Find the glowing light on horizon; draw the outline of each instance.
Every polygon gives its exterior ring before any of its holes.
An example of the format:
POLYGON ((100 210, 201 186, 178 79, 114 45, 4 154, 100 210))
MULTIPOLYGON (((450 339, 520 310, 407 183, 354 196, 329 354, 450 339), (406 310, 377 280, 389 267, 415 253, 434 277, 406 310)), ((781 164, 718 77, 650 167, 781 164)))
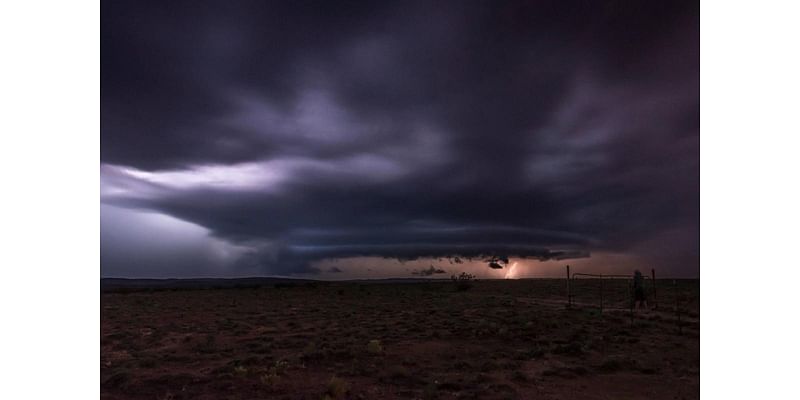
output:
POLYGON ((509 268, 505 275, 505 279, 516 279, 517 275, 516 266, 517 268, 517 262, 514 262, 509 268))

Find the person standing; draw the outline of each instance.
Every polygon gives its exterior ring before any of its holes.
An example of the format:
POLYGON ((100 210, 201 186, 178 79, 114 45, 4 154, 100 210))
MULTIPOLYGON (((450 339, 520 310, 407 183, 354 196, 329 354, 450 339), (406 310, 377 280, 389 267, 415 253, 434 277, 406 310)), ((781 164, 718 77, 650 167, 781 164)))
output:
POLYGON ((633 278, 633 294, 634 308, 638 309, 641 308, 647 309, 647 303, 645 290, 644 285, 644 276, 639 270, 635 270, 633 278))

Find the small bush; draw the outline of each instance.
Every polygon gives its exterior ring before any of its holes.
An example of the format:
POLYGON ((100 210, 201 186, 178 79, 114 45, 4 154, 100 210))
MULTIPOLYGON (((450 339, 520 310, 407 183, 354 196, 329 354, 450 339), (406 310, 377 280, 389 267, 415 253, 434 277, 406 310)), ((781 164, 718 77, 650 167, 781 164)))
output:
POLYGON ((581 356, 585 354, 585 351, 583 347, 580 343, 572 342, 571 343, 560 345, 554 348, 552 351, 555 354, 563 354, 569 356, 581 356))
POLYGON ((127 388, 132 380, 132 374, 127 370, 120 370, 115 372, 106 378, 102 382, 103 386, 112 388, 116 388, 123 389, 127 388))
POLYGON ((139 367, 144 368, 153 368, 156 366, 156 362, 154 359, 150 358, 146 358, 139 361, 139 367))
POLYGON ((515 370, 512 374, 511 379, 515 381, 522 382, 527 382, 529 378, 528 377, 524 372, 519 370, 515 370))
POLYGON ((367 345, 367 353, 375 355, 382 354, 384 350, 382 345, 381 344, 380 340, 375 339, 370 341, 367 345))
POLYGON ((472 282, 476 276, 463 272, 458 275, 452 275, 450 279, 454 282, 455 291, 464 291, 468 290, 472 288, 472 282))
POLYGON ((270 368, 270 371, 275 373, 277 375, 284 375, 288 366, 288 361, 284 360, 279 360, 277 361, 276 361, 274 366, 270 368))
POLYGON ((273 388, 279 383, 280 379, 279 375, 273 371, 271 370, 270 372, 263 374, 260 378, 261 383, 271 388, 273 388))
POLYGON ((618 358, 609 358, 605 360, 599 365, 594 368, 599 372, 604 373, 611 373, 633 368, 636 366, 635 362, 627 359, 618 358))
POLYGON ((333 399, 343 398, 349 389, 349 385, 343 380, 339 378, 334 376, 332 377, 327 386, 326 395, 333 399))

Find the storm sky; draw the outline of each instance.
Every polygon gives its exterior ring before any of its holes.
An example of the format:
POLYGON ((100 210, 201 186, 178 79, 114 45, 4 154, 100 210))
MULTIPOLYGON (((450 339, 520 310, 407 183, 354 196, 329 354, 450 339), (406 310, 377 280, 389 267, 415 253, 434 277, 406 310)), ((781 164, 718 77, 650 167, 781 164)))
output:
POLYGON ((545 276, 569 263, 600 272, 656 268, 662 276, 699 276, 699 3, 690 1, 364 1, 229 1, 116 1, 101 4, 101 271, 106 277, 293 276, 329 278, 438 276, 467 270, 491 277, 545 276), (500 270, 487 267, 487 258, 510 259, 500 270))

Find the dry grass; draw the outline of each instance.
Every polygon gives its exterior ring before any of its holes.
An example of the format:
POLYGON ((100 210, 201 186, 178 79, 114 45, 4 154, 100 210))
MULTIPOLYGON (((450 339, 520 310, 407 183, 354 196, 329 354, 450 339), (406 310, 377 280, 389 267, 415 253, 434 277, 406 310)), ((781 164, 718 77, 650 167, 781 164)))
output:
MULTIPOLYGON (((699 390, 699 282, 679 281, 684 297, 681 335, 676 326, 668 285, 659 292, 662 310, 637 315, 632 325, 627 311, 604 311, 582 307, 566 309, 564 280, 524 280, 520 281, 477 281, 469 291, 454 291, 452 282, 409 284, 319 284, 274 288, 167 291, 103 294, 101 321, 101 395, 106 399, 294 398, 468 398, 698 398, 699 390)), ((582 293, 581 303, 590 303, 597 300, 588 289, 582 293)))

